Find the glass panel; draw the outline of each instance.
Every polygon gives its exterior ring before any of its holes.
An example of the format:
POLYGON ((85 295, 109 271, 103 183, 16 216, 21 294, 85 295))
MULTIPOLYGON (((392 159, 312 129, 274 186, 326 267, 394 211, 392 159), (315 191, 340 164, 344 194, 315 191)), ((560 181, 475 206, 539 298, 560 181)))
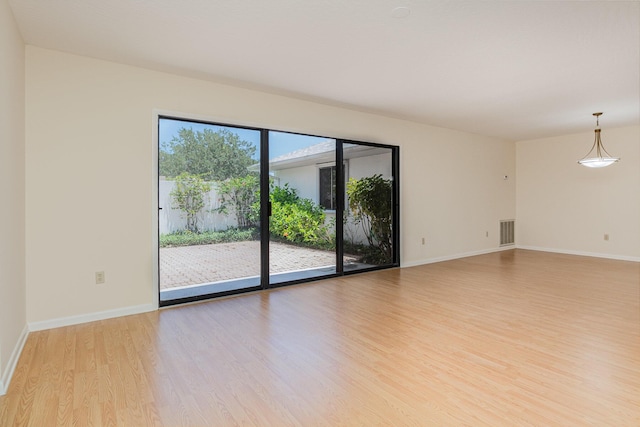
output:
POLYGON ((319 185, 320 197, 320 205, 326 210, 336 210, 336 166, 331 166, 329 167, 324 167, 319 169, 319 177, 320 181, 319 185))
POLYGON ((345 272, 377 266, 393 264, 393 200, 392 149, 353 143, 343 143, 344 162, 349 166, 345 170, 345 194, 347 199, 344 215, 344 253, 343 262, 345 272))
POLYGON ((260 285, 259 169, 260 131, 192 122, 161 117, 159 124, 159 221, 160 247, 159 251, 160 301, 167 301, 255 287, 260 285))
POLYGON ((335 139, 330 139, 270 131, 269 136, 269 165, 271 210, 270 225, 270 284, 275 284, 332 274, 336 274, 335 211, 331 210, 331 198, 335 191, 335 186, 332 182, 332 175, 335 182, 335 171, 331 173, 331 168, 335 168, 335 139))

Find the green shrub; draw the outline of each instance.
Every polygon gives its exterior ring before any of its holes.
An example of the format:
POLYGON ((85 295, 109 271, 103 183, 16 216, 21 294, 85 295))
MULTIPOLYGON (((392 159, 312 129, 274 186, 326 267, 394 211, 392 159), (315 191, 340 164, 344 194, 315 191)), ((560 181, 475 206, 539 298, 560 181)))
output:
POLYGON ((259 231, 255 228, 239 229, 234 228, 223 231, 207 231, 199 233, 195 233, 188 231, 182 231, 170 234, 160 235, 160 247, 168 247, 187 246, 211 244, 237 242, 255 240, 259 238, 259 231))
POLYGON ((174 203, 173 207, 182 210, 186 216, 186 230, 194 233, 198 233, 198 216, 205 204, 208 192, 211 190, 211 185, 203 180, 200 176, 188 173, 189 172, 183 172, 175 178, 175 186, 170 194, 174 203))
POLYGON ((220 207, 214 211, 224 214, 228 216, 230 208, 235 214, 237 222, 239 228, 245 228, 255 226, 258 222, 256 218, 251 214, 254 203, 259 200, 259 178, 257 174, 250 174, 246 176, 232 178, 219 182, 217 185, 220 207))
POLYGON ((270 225, 270 232, 273 239, 319 247, 330 247, 333 243, 333 239, 325 222, 325 216, 324 209, 310 200, 299 197, 296 190, 286 184, 282 186, 272 186, 270 193, 271 210, 270 225))
POLYGON ((372 176, 359 179, 350 178, 347 184, 347 193, 349 200, 349 206, 353 214, 354 223, 360 225, 368 241, 370 249, 364 254, 363 261, 374 264, 389 264, 392 260, 392 181, 384 178, 377 174, 372 176))

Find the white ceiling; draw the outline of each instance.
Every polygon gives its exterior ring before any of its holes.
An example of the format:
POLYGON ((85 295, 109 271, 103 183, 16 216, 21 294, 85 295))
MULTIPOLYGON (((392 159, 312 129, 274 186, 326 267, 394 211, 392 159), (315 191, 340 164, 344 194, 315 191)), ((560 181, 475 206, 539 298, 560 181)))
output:
POLYGON ((640 3, 636 1, 512 1, 310 0, 9 0, 26 44, 44 47, 143 67, 254 88, 453 129, 512 140, 519 140, 587 131, 594 127, 593 112, 603 111, 602 128, 640 124, 640 3))

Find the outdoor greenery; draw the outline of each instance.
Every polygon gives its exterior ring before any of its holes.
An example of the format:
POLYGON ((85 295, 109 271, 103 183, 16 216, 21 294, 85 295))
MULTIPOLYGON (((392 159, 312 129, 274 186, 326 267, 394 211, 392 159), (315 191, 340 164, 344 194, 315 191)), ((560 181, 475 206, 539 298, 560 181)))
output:
POLYGON ((389 264, 392 260, 392 181, 384 178, 379 174, 371 176, 359 179, 350 178, 347 184, 347 193, 349 200, 349 206, 353 215, 354 223, 361 226, 369 244, 368 248, 363 258, 364 262, 379 264, 389 264))
POLYGON ((176 185, 170 194, 175 204, 173 207, 182 210, 186 215, 186 230, 196 234, 199 231, 198 226, 198 215, 204 206, 207 194, 211 189, 211 185, 203 180, 200 176, 191 174, 187 172, 183 172, 175 178, 176 185))
POLYGON ((201 231, 198 226, 198 216, 205 206, 207 194, 212 188, 212 181, 216 181, 220 199, 220 207, 214 211, 229 215, 231 210, 235 214, 238 226, 243 229, 255 225, 249 218, 251 207, 255 201, 259 182, 257 174, 248 171, 248 167, 256 163, 254 159, 256 148, 248 142, 241 139, 237 134, 224 129, 214 131, 208 128, 198 132, 191 129, 181 128, 172 140, 161 144, 159 152, 160 160, 159 164, 160 174, 176 181, 176 185, 171 194, 174 203, 173 208, 182 210, 186 217, 186 231, 197 233, 201 231))
POLYGON ((239 229, 235 228, 231 228, 224 231, 206 231, 198 233, 194 233, 189 231, 184 231, 160 236, 160 247, 169 247, 199 245, 221 243, 237 242, 255 240, 259 238, 259 231, 255 228, 239 229))
POLYGON ((182 128, 178 131, 178 135, 169 142, 162 143, 159 150, 160 174, 169 178, 175 178, 184 172, 201 177, 205 181, 223 181, 230 178, 243 177, 247 175, 247 168, 257 162, 253 159, 257 148, 243 140, 236 134, 227 130, 213 131, 209 129, 202 131, 194 131, 190 129, 182 128))
MULTIPOLYGON (((257 225, 259 221, 259 175, 248 170, 255 162, 256 147, 243 140, 236 134, 224 129, 215 132, 209 129, 198 131, 182 127, 171 141, 160 145, 160 173, 176 183, 170 194, 174 208, 183 211, 186 217, 186 230, 160 237, 160 247, 192 245, 243 241, 258 238, 257 225), (201 230, 198 225, 199 216, 207 204, 207 197, 214 185, 218 196, 219 207, 208 212, 235 216, 237 228, 217 232, 201 230)), ((361 227, 369 245, 358 243, 352 227, 345 227, 345 252, 362 256, 363 262, 379 265, 391 263, 392 259, 392 182, 378 174, 358 179, 351 178, 346 185, 350 211, 345 212, 345 222, 361 227)), ((270 231, 272 240, 331 250, 335 245, 334 223, 327 224, 323 207, 309 199, 301 198, 295 189, 288 185, 278 186, 271 184, 269 197, 271 204, 270 231)))
MULTIPOLYGON (((271 186, 270 197, 271 206, 270 233, 273 238, 293 243, 300 243, 317 247, 327 247, 333 244, 333 237, 330 232, 331 227, 325 224, 325 216, 324 209, 309 199, 301 198, 295 189, 286 184, 282 186, 271 186)), ((258 205, 254 203, 254 215, 257 211, 258 205)))
POLYGON ((241 177, 231 178, 219 183, 217 187, 220 206, 214 211, 227 215, 229 214, 230 209, 234 212, 237 222, 239 228, 246 228, 256 225, 258 222, 257 218, 252 213, 252 207, 259 199, 259 177, 256 173, 241 177))

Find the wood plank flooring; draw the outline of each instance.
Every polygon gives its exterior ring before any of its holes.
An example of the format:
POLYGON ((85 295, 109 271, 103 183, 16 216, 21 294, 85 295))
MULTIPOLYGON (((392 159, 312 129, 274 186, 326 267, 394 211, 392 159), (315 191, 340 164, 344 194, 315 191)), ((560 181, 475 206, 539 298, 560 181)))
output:
POLYGON ((0 425, 63 426, 509 426, 640 426, 640 263, 517 250, 416 267, 380 271, 80 325, 30 333, 7 394, 0 398, 0 425))

